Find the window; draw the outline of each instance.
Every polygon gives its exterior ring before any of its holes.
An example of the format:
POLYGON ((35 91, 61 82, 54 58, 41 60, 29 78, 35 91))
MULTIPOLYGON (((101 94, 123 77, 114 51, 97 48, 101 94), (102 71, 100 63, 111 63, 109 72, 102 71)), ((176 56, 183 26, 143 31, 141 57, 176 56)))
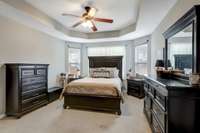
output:
POLYGON ((88 48, 88 56, 121 56, 125 55, 125 47, 123 46, 115 46, 111 47, 92 47, 88 48))
POLYGON ((135 47, 135 72, 141 74, 147 74, 147 57, 148 53, 147 48, 148 48, 147 44, 142 44, 144 45, 140 45, 135 47))
POLYGON ((69 48, 69 74, 80 75, 80 56, 81 52, 80 54, 80 49, 76 48, 69 48))

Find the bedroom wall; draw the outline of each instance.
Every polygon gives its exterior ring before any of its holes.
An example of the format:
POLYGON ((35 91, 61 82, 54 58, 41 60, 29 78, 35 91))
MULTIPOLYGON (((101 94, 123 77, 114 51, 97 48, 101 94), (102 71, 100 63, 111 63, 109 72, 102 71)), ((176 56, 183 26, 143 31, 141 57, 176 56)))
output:
POLYGON ((151 45, 152 46, 151 51, 151 73, 154 74, 155 72, 155 68, 154 66, 157 59, 162 59, 163 57, 163 49, 165 46, 165 42, 164 38, 162 34, 172 25, 182 16, 191 8, 192 8, 192 6, 196 4, 200 4, 200 0, 178 0, 176 4, 172 8, 166 16, 155 30, 152 34, 151 45))
POLYGON ((49 75, 48 86, 50 87, 57 86, 58 84, 58 76, 61 72, 65 71, 65 62, 64 64, 65 56, 65 42, 61 40, 57 39, 46 34, 32 29, 16 22, 10 19, 0 16, 0 118, 5 111, 5 66, 2 64, 9 63, 36 63, 49 64, 49 75))

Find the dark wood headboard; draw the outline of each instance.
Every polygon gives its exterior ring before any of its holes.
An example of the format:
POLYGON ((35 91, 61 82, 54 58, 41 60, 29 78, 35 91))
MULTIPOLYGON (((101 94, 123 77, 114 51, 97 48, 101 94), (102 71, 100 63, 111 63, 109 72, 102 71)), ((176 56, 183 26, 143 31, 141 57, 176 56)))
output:
POLYGON ((177 69, 177 68, 181 70, 184 70, 184 68, 191 68, 192 70, 192 55, 187 54, 189 55, 184 54, 186 55, 174 55, 175 61, 175 69, 177 69))
POLYGON ((104 67, 116 67, 119 71, 119 76, 122 80, 122 69, 123 71, 122 66, 122 62, 123 56, 99 56, 91 57, 92 56, 88 57, 89 59, 89 68, 93 68, 104 67))

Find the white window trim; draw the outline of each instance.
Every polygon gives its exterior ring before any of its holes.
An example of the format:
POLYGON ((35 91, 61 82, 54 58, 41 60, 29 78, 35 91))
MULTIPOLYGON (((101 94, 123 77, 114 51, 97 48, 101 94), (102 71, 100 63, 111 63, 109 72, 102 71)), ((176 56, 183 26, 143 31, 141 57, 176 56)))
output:
POLYGON ((135 57, 135 48, 138 46, 147 44, 147 74, 150 74, 151 72, 151 44, 150 37, 147 39, 146 39, 142 42, 134 45, 133 48, 133 63, 132 70, 135 74, 136 73, 135 68, 136 70, 135 65, 136 64, 135 57))
MULTIPOLYGON (((82 57, 81 59, 82 55, 82 51, 81 48, 77 47, 75 47, 67 46, 67 52, 68 56, 67 54, 67 60, 66 58, 67 62, 66 65, 67 63, 67 69, 66 67, 68 75, 70 72, 70 70, 69 65, 70 67, 69 54, 70 54, 69 51, 70 48, 75 49, 79 49, 80 51, 80 64, 79 62, 80 66, 80 75, 82 72, 82 57)), ((76 63, 72 63, 70 64, 74 64, 76 63)))

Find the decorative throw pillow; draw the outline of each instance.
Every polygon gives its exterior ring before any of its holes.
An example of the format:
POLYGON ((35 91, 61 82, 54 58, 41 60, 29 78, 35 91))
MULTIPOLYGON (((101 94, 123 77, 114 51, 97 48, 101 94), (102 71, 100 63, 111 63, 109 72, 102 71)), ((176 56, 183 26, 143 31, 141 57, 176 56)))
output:
POLYGON ((93 71, 93 73, 91 77, 94 78, 110 78, 110 73, 111 72, 102 70, 100 71, 93 71))
MULTIPOLYGON (((103 75, 105 76, 103 77, 110 78, 118 78, 119 76, 119 70, 115 67, 101 67, 99 68, 90 68, 89 75, 90 73, 90 77, 98 77, 98 75, 103 75), (108 73, 109 71, 109 75, 108 77, 108 73), (95 71, 95 75, 94 73, 95 71), (102 74, 103 73, 105 74, 102 74)), ((99 76, 101 77, 103 76, 99 76)))

